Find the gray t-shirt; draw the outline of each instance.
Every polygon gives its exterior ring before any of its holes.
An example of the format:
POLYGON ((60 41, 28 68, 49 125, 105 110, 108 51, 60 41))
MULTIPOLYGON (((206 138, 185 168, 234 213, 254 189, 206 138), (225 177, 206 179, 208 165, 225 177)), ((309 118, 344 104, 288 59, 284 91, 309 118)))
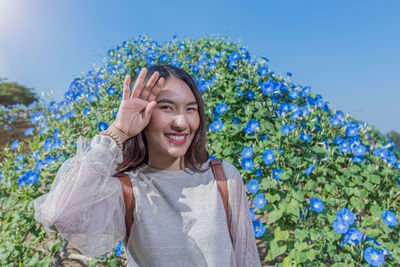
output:
MULTIPOLYGON (((91 140, 80 136, 78 142, 76 155, 62 164, 49 192, 34 200, 35 212, 35 219, 40 221, 50 233, 55 230, 85 255, 92 257, 99 257, 113 248, 122 240, 126 251, 129 267, 142 266, 261 266, 260 259, 257 250, 245 187, 239 172, 230 162, 222 161, 227 183, 229 196, 228 207, 228 215, 231 225, 233 245, 230 238, 224 208, 211 167, 205 173, 196 173, 189 167, 183 170, 175 171, 160 170, 146 165, 128 173, 132 184, 135 201, 134 219, 129 240, 125 239, 125 207, 120 179, 111 177, 118 163, 122 161, 122 152, 113 140, 107 136, 97 135, 91 140)), ((208 160, 201 168, 208 168, 208 160)))

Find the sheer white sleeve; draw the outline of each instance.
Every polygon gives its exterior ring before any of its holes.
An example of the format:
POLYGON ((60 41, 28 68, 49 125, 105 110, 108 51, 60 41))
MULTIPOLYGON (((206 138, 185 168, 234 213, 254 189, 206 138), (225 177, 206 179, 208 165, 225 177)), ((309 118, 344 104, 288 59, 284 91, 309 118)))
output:
POLYGON ((258 253, 251 216, 249 207, 248 198, 246 193, 244 184, 239 171, 235 169, 234 179, 227 178, 230 183, 229 190, 228 215, 230 219, 232 236, 235 253, 235 261, 237 267, 261 267, 260 257, 258 253))
POLYGON ((111 177, 117 166, 122 160, 122 152, 113 139, 102 135, 97 135, 90 139, 80 136, 77 142, 77 154, 63 163, 59 169, 53 182, 50 191, 34 200, 35 219, 41 223, 47 231, 59 233, 83 254, 89 257, 96 257, 101 256, 116 246, 118 242, 124 239, 126 231, 125 222, 125 207, 120 179, 111 177))

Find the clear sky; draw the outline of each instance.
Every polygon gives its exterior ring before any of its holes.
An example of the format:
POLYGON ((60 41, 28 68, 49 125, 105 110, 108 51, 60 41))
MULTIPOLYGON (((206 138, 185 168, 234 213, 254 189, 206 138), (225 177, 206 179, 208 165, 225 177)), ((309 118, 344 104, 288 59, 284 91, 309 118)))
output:
POLYGON ((92 69, 94 64, 100 66, 107 50, 129 38, 134 39, 140 34, 147 34, 152 40, 163 41, 169 40, 176 34, 181 39, 190 38, 197 40, 208 35, 230 36, 234 42, 241 40, 253 56, 264 56, 269 59, 271 70, 281 74, 292 72, 292 82, 311 86, 313 92, 318 93, 335 108, 349 113, 354 117, 373 125, 384 133, 393 130, 400 132, 400 0, 394 0, 286 0, 232 0, 228 1, 208 0, 197 1, 189 0, 152 1, 60 0, 0 0, 0 77, 35 89, 37 93, 53 91, 56 99, 61 97, 75 76, 92 69))

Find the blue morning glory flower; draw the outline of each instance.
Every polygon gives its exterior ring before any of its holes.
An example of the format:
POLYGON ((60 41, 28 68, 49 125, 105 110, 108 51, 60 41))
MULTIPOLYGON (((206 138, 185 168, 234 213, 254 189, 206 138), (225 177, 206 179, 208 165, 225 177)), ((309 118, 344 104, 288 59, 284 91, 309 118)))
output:
POLYGON ((167 62, 169 59, 169 55, 167 53, 163 53, 165 54, 160 55, 159 60, 162 62, 167 62))
POLYGON ((16 146, 17 148, 18 143, 18 139, 17 139, 15 140, 14 140, 11 146, 11 150, 15 150, 16 146))
POLYGON ((228 105, 224 103, 221 103, 217 105, 216 107, 216 111, 218 114, 222 114, 225 113, 228 109, 228 105))
POLYGON ((278 111, 280 114, 285 113, 287 113, 289 110, 289 104, 286 102, 282 102, 278 111))
POLYGON ((358 145, 354 146, 352 150, 355 156, 363 156, 366 152, 366 147, 362 145, 358 145))
POLYGON ((258 238, 262 237, 266 229, 262 222, 259 220, 255 220, 257 221, 253 221, 254 234, 256 238, 258 238))
POLYGON ((86 117, 89 115, 90 109, 91 108, 85 107, 83 111, 83 116, 86 117))
POLYGON ((281 129, 281 131, 283 135, 287 135, 289 132, 290 131, 290 127, 287 125, 283 125, 281 129))
POLYGON ((304 211, 301 209, 300 208, 299 214, 300 218, 304 221, 308 219, 309 214, 309 210, 307 206, 304 211))
POLYGON ((278 180, 282 180, 280 178, 280 174, 284 173, 283 172, 280 168, 275 168, 272 173, 274 179, 278 180))
POLYGON ((265 198, 264 193, 257 193, 254 198, 253 201, 254 206, 258 209, 260 210, 263 209, 266 203, 266 199, 265 198))
POLYGON ((307 86, 303 88, 302 91, 303 96, 306 96, 311 93, 311 88, 308 86, 307 86))
POLYGON ((260 177, 262 174, 262 170, 263 169, 259 168, 255 170, 256 176, 256 177, 260 177))
POLYGON ((236 90, 234 91, 239 97, 243 95, 243 92, 236 90))
POLYGON ((335 144, 340 146, 342 142, 346 140, 345 139, 339 136, 338 136, 334 138, 333 141, 335 144))
POLYGON ((252 159, 250 158, 243 158, 242 161, 242 168, 246 170, 252 170, 254 167, 254 163, 252 159))
POLYGON ((106 91, 108 95, 114 95, 116 91, 117 90, 113 87, 109 87, 106 91))
POLYGON ((261 86, 262 90, 262 93, 266 95, 271 95, 274 91, 274 89, 270 80, 266 80, 261 86))
POLYGON ((397 216, 396 218, 396 213, 388 210, 384 210, 381 217, 384 223, 390 226, 396 226, 398 223, 397 216))
POLYGON ((241 84, 241 80, 239 76, 236 83, 236 86, 239 86, 241 84))
POLYGON ((213 132, 217 132, 221 130, 222 130, 223 126, 223 122, 219 120, 217 120, 213 122, 209 125, 209 127, 213 132))
POLYGON ((123 251, 124 249, 123 245, 121 241, 120 240, 115 249, 115 255, 119 257, 123 251))
POLYGON ((295 111, 299 109, 299 105, 296 103, 290 103, 289 106, 290 111, 295 111))
POLYGON ((254 208, 249 207, 251 208, 249 208, 250 212, 252 221, 254 221, 255 217, 255 212, 254 208))
POLYGON ((343 234, 347 233, 347 232, 349 228, 349 224, 341 220, 337 219, 332 223, 333 229, 336 233, 343 234))
POLYGON ((259 68, 257 72, 260 77, 262 77, 268 74, 268 66, 263 66, 259 68))
POLYGON ((302 131, 301 130, 300 136, 300 140, 307 143, 311 141, 312 137, 308 132, 302 131))
POLYGON ((341 243, 347 243, 354 244, 356 245, 360 243, 364 235, 363 234, 361 231, 354 227, 352 227, 345 233, 344 238, 344 242, 341 243))
POLYGON ((47 151, 47 149, 51 146, 52 142, 50 138, 48 137, 47 137, 44 142, 43 147, 43 151, 47 151))
POLYGON ((262 159, 265 163, 269 165, 270 164, 272 164, 275 160, 274 154, 274 150, 270 149, 267 149, 266 151, 265 149, 262 155, 262 159))
POLYGON ((294 111, 290 117, 291 122, 292 121, 296 121, 301 114, 301 111, 299 110, 295 110, 297 111, 294 111))
POLYGON ((248 134, 252 134, 259 126, 259 122, 257 120, 253 119, 251 119, 247 124, 245 128, 243 130, 248 134))
POLYGON ((330 118, 329 123, 332 126, 339 126, 343 124, 343 121, 341 117, 336 114, 332 114, 330 118))
POLYGON ((33 127, 30 127, 26 129, 24 133, 26 137, 27 136, 28 136, 32 134, 34 129, 33 127))
POLYGON ((338 219, 348 224, 348 225, 352 225, 353 224, 355 220, 355 216, 353 212, 346 208, 341 208, 336 214, 337 219, 338 219))
POLYGON ((235 117, 232 118, 232 119, 235 124, 239 125, 240 123, 240 121, 235 117))
POLYGON ((311 198, 310 201, 310 205, 311 209, 319 213, 323 211, 324 207, 324 204, 320 199, 316 198, 311 198))
POLYGON ((362 163, 364 160, 364 158, 362 157, 354 156, 352 160, 354 163, 362 163))
POLYGON ((100 132, 107 129, 109 126, 106 122, 100 121, 98 124, 98 131, 100 132))
POLYGON ((18 161, 19 161, 25 158, 25 157, 24 153, 21 153, 21 154, 17 156, 15 160, 18 161))
POLYGON ((309 175, 313 172, 315 167, 314 164, 310 164, 306 170, 305 171, 306 175, 309 175))
POLYGON ((374 247, 370 246, 363 251, 363 256, 366 262, 372 266, 380 266, 380 265, 384 264, 385 260, 382 250, 376 249, 374 247))
POLYGON ((254 98, 254 92, 251 90, 246 90, 246 94, 248 99, 251 100, 255 99, 254 98))
POLYGON ((350 126, 346 128, 346 136, 349 137, 353 137, 358 135, 359 129, 358 127, 352 127, 350 126))
POLYGON ((264 140, 269 137, 268 136, 267 134, 265 135, 260 136, 261 141, 262 140, 264 140))
POLYGON ((259 181, 255 179, 250 179, 248 183, 247 182, 246 187, 249 193, 254 193, 258 191, 259 189, 259 181))
POLYGON ((273 104, 277 105, 279 102, 279 101, 276 95, 272 95, 271 98, 271 102, 272 100, 273 104))
POLYGON ((288 95, 290 95, 288 96, 292 99, 297 99, 299 97, 300 93, 296 90, 291 90, 288 95))
POLYGON ((244 147, 242 151, 241 152, 241 157, 244 158, 251 158, 253 155, 253 151, 252 147, 244 147))
POLYGON ((344 140, 341 144, 339 148, 339 152, 342 153, 346 153, 350 152, 351 148, 350 147, 350 142, 346 140, 344 140))

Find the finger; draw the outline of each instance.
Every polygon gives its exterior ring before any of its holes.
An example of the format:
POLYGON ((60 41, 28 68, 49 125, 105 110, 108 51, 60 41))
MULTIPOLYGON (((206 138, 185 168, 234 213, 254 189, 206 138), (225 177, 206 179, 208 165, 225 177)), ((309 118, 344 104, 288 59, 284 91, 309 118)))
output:
POLYGON ((144 117, 143 119, 147 122, 148 122, 151 116, 153 110, 156 105, 156 102, 154 101, 152 101, 148 104, 147 105, 144 113, 144 117))
POLYGON ((157 83, 157 84, 151 92, 151 93, 148 98, 148 101, 152 101, 156 99, 157 96, 164 84, 165 80, 164 78, 160 78, 158 82, 157 83))
POLYGON ((148 81, 139 95, 147 99, 150 94, 151 89, 155 86, 156 81, 158 80, 159 74, 157 71, 153 73, 153 74, 148 81))
POLYGON ((123 89, 123 93, 122 100, 126 100, 129 99, 129 95, 130 91, 129 88, 130 80, 130 76, 128 75, 126 75, 124 82, 123 89))
POLYGON ((147 73, 147 68, 144 67, 140 72, 137 79, 136 80, 132 93, 131 98, 137 97, 141 94, 140 93, 144 79, 147 73))

